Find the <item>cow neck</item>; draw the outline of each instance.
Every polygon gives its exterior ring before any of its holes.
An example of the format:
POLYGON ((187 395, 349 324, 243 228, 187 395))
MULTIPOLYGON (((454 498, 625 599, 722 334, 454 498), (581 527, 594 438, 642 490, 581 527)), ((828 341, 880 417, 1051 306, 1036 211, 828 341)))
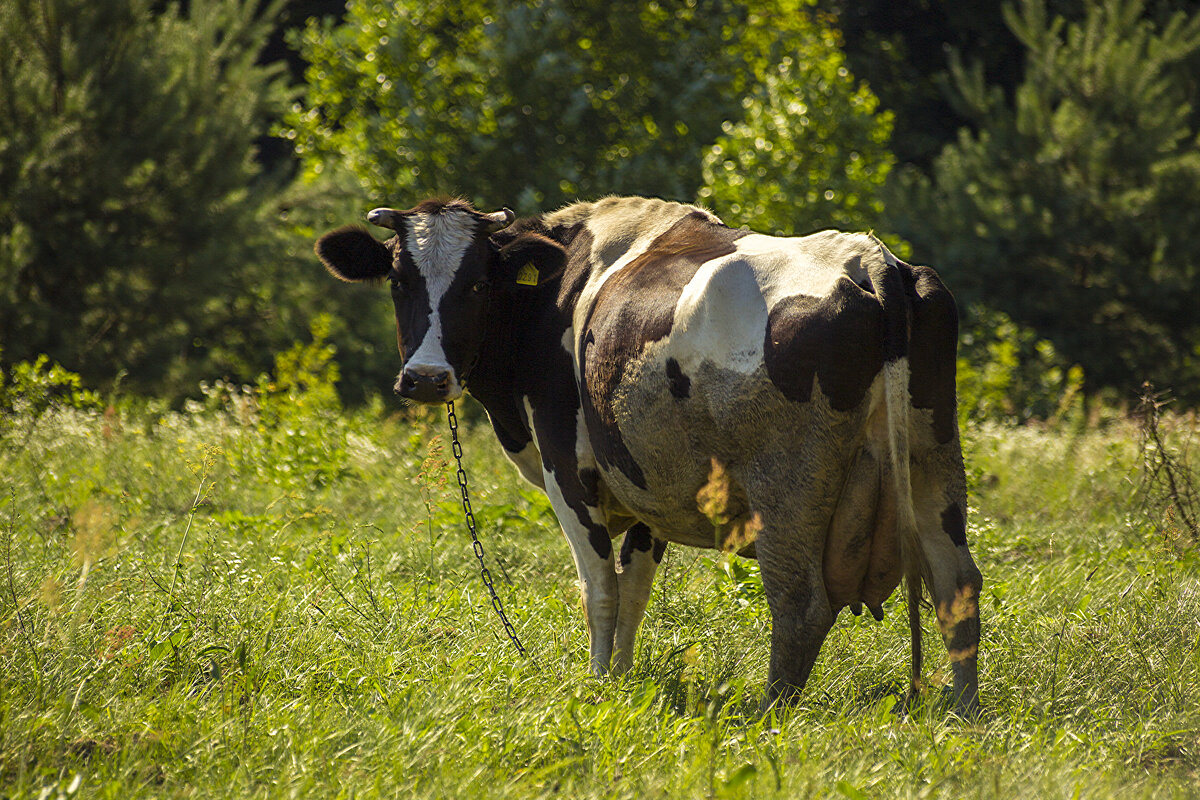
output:
POLYGON ((533 323, 540 298, 550 296, 540 290, 528 291, 506 287, 491 290, 485 320, 485 331, 479 356, 470 373, 468 384, 471 395, 483 405, 493 417, 507 418, 518 405, 525 366, 537 355, 526 352, 535 338, 529 335, 528 329, 533 323))
MULTIPOLYGON (((523 397, 535 405, 563 392, 574 395, 574 380, 568 354, 562 352, 564 332, 569 328, 574 298, 588 275, 585 259, 584 266, 573 270, 569 267, 532 288, 510 284, 494 287, 489 296, 483 345, 467 386, 471 395, 485 407, 502 445, 511 452, 520 451, 532 438, 532 420, 527 418, 523 397), (561 385, 561 381, 569 382, 569 387, 561 385)), ((535 225, 531 229, 548 236, 572 252, 577 246, 576 236, 583 228, 581 224, 567 230, 550 230, 535 225)))

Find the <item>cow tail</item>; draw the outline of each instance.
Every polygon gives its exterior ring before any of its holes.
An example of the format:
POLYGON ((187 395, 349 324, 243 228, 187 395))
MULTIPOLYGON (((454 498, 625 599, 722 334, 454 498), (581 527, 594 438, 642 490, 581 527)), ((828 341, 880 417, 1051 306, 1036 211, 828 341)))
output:
POLYGON ((908 302, 898 260, 877 240, 882 259, 871 259, 868 273, 884 314, 884 382, 890 468, 896 500, 899 549, 907 594, 908 615, 912 647, 912 674, 910 692, 916 694, 923 662, 922 653, 920 610, 923 578, 928 572, 920 545, 912 492, 909 439, 909 413, 911 406, 909 388, 909 361, 910 315, 908 302))

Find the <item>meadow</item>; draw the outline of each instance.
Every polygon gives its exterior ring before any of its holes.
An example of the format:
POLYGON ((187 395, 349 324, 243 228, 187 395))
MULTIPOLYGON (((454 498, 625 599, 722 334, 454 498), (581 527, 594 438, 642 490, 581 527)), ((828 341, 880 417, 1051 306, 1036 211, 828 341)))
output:
MULTIPOLYGON (((948 664, 932 618, 926 613, 926 702, 897 714, 910 663, 903 598, 892 597, 884 622, 842 614, 799 703, 785 713, 758 711, 766 673, 769 621, 753 563, 714 552, 669 548, 657 580, 631 674, 601 681, 586 674, 586 634, 572 561, 547 502, 508 466, 477 407, 460 404, 464 451, 488 566, 529 658, 516 652, 492 611, 463 522, 442 413, 378 400, 357 411, 339 408, 319 358, 249 389, 218 384, 184 407, 97 398, 58 375, 10 376, 0 431, 0 797, 282 797, 630 797, 1200 797, 1200 548, 1185 532, 1144 504, 1138 490, 1144 454, 1135 423, 1117 417, 1093 425, 968 425, 964 433, 971 488, 970 542, 984 575, 980 721, 957 720, 941 702, 948 664)), ((1195 418, 1170 417, 1163 428, 1175 443, 1194 433, 1195 418)))

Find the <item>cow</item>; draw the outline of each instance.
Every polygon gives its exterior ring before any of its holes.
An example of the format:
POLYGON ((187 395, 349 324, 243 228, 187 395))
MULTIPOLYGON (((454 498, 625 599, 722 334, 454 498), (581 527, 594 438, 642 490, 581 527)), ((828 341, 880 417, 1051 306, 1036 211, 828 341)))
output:
POLYGON ((921 677, 920 609, 926 589, 950 655, 956 711, 977 713, 980 575, 966 543, 967 492, 956 410, 955 377, 958 317, 954 300, 934 270, 901 262, 874 235, 826 231, 802 237, 775 237, 729 227, 703 208, 651 198, 611 197, 520 220, 508 209, 483 214, 461 198, 433 198, 407 210, 376 208, 366 220, 395 234, 382 243, 363 226, 346 226, 320 237, 314 250, 329 272, 344 281, 390 282, 402 361, 394 391, 418 403, 446 403, 468 391, 484 407, 503 450, 525 479, 544 490, 558 518, 576 564, 589 636, 590 670, 598 676, 628 670, 656 570, 668 543, 734 550, 757 559, 772 623, 766 704, 791 699, 802 689, 837 614, 845 607, 882 619, 882 604, 905 579, 913 650, 912 690, 921 677), (697 497, 717 471, 722 476, 721 515, 706 514, 697 497))

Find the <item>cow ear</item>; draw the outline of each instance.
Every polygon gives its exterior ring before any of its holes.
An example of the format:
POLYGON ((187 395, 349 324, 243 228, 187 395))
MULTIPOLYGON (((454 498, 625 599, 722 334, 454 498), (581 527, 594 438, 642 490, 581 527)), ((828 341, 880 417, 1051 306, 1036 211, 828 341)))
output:
POLYGON ((318 239, 314 247, 315 253, 330 273, 341 280, 353 282, 382 280, 391 270, 392 264, 391 253, 386 245, 378 241, 366 228, 359 226, 347 226, 328 233, 318 239))
POLYGON ((535 233, 522 233, 500 248, 500 279, 508 282, 528 286, 536 286, 558 275, 566 264, 566 253, 562 246, 548 237, 535 233))

